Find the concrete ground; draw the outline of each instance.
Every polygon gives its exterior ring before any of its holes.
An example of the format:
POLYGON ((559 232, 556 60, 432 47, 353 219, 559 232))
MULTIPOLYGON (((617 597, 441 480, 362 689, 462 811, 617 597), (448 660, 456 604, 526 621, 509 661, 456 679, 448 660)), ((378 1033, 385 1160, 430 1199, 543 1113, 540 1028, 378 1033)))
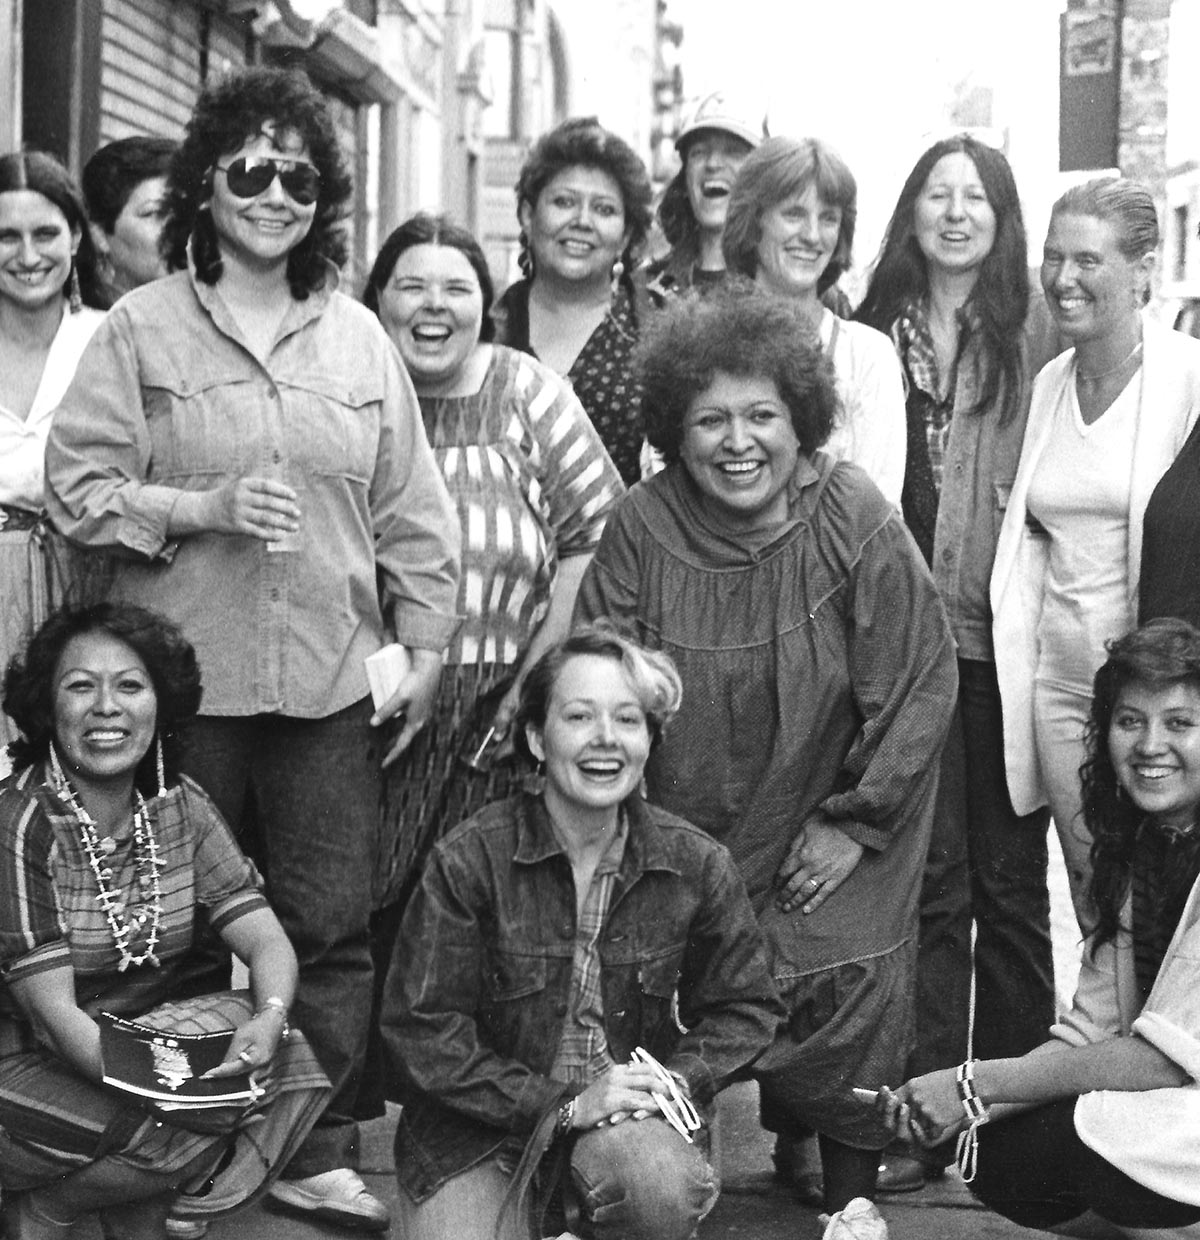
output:
MULTIPOLYGON (((820 1240, 822 1229, 815 1210, 798 1205, 789 1190, 774 1181, 771 1174, 771 1138, 758 1125, 756 1086, 744 1083, 725 1092, 720 1101, 722 1197, 699 1231, 699 1240, 820 1240)), ((973 1200, 954 1169, 921 1192, 880 1198, 880 1208, 889 1226, 890 1240, 1026 1240, 1041 1234, 1016 1226, 987 1211, 973 1200)), ((211 1225, 210 1240, 326 1240, 351 1237, 354 1233, 277 1214, 259 1206, 211 1225)), ((1051 831, 1051 890, 1056 979, 1061 1004, 1072 994, 1079 959, 1078 938, 1057 842, 1051 831)), ((398 1196, 392 1157, 395 1112, 364 1125, 363 1178, 372 1192, 393 1207, 398 1196)), ((89 1220, 70 1231, 71 1240, 99 1240, 99 1228, 89 1220)), ((387 1234, 401 1240, 397 1227, 387 1234)))

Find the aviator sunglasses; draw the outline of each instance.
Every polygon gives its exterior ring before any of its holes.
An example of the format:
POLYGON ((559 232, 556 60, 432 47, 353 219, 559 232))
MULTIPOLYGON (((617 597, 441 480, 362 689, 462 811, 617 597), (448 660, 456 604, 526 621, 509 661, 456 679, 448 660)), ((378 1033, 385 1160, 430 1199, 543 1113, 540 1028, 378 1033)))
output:
POLYGON ((264 192, 278 175, 283 190, 299 205, 308 206, 318 199, 320 187, 320 174, 314 166, 306 162, 260 156, 249 156, 236 158, 227 166, 216 165, 215 170, 225 174, 230 192, 241 199, 253 198, 264 192))

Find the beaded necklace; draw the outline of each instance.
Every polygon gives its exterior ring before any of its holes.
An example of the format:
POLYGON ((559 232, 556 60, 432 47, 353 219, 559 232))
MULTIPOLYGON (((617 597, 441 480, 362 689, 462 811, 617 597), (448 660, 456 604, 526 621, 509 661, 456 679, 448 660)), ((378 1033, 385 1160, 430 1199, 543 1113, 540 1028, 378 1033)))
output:
POLYGON ((135 808, 133 817, 134 857, 140 906, 137 913, 126 916, 127 904, 110 885, 114 871, 101 859, 110 857, 117 850, 117 842, 110 836, 101 837, 95 822, 78 801, 77 795, 64 774, 55 747, 50 745, 50 765, 56 793, 71 809, 80 827, 81 839, 98 888, 97 901, 104 912, 120 957, 117 970, 124 973, 130 965, 150 964, 158 968, 161 962, 155 953, 161 929, 162 897, 159 871, 163 865, 145 802, 141 794, 135 789, 135 808), (148 922, 149 928, 145 951, 136 955, 129 949, 133 938, 148 922))

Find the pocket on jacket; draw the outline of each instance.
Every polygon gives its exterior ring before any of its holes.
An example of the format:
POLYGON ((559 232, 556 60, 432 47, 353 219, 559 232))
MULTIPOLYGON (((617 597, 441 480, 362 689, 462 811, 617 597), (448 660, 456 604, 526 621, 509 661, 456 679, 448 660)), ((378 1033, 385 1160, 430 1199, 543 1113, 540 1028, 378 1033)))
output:
POLYGON ((544 957, 503 952, 497 952, 491 962, 486 987, 489 999, 496 1002, 510 1001, 540 992, 545 989, 547 981, 547 962, 544 957))

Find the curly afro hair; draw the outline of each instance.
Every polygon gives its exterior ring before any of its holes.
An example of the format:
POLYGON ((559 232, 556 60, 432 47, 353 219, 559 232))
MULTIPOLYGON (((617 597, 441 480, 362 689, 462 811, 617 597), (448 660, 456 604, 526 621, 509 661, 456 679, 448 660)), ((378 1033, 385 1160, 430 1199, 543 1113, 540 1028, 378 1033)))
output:
POLYGON ((841 412, 832 369, 799 308, 790 301, 760 291, 746 281, 732 281, 704 297, 686 298, 657 317, 650 326, 639 349, 638 364, 643 390, 643 417, 648 440, 670 464, 679 458, 686 416, 694 400, 709 388, 717 374, 771 379, 788 411, 802 452, 809 456, 828 439, 841 412))

